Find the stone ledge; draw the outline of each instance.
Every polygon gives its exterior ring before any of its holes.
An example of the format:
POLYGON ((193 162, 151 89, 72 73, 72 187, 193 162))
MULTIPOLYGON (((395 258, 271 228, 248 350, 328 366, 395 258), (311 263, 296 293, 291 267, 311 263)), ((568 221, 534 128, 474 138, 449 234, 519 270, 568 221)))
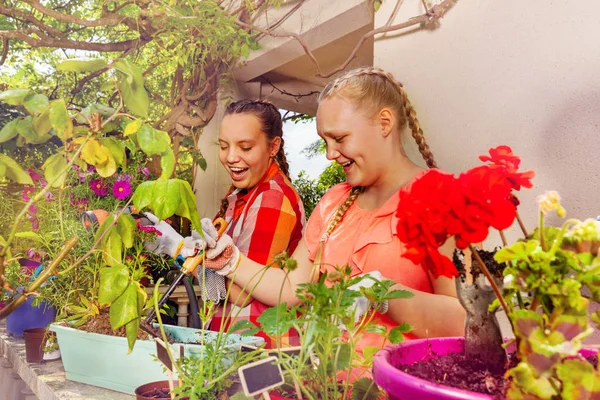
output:
POLYGON ((41 364, 29 364, 25 359, 25 347, 23 338, 10 337, 6 336, 5 322, 0 322, 0 356, 6 357, 12 365, 14 369, 40 400, 88 399, 89 400, 128 400, 136 397, 114 391, 76 382, 66 380, 65 373, 61 360, 45 361, 41 364))

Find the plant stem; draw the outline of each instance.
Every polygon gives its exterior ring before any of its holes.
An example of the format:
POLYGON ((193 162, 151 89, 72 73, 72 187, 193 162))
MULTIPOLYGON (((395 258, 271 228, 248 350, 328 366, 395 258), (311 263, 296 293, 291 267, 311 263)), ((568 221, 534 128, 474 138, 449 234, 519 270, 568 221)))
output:
POLYGON ((482 271, 488 280, 495 294, 506 313, 508 313, 509 309, 502 295, 491 274, 483 261, 476 250, 473 245, 469 244, 469 248, 479 265, 482 271))
POLYGON ((524 224, 517 210, 516 213, 516 218, 520 227, 521 230, 525 237, 527 237, 529 236, 526 229, 524 224))
POLYGON ((504 247, 505 247, 509 244, 508 243, 503 230, 498 230, 499 233, 504 247))
POLYGON ((69 170, 87 142, 93 134, 91 130, 72 158, 63 170, 57 175, 53 181, 48 183, 40 192, 33 196, 21 210, 15 219, 9 235, 4 246, 0 252, 0 288, 4 282, 4 273, 5 269, 4 260, 10 246, 15 237, 19 224, 31 206, 39 201, 56 181, 65 173, 69 170))
POLYGON ((540 211, 539 216, 539 227, 540 243, 541 247, 544 252, 546 251, 546 246, 544 232, 544 213, 540 211))
POLYGON ((4 308, 5 309, 0 310, 0 320, 3 319, 14 311, 18 307, 23 304, 29 295, 40 287, 45 280, 52 275, 52 274, 57 267, 77 243, 80 239, 77 237, 73 237, 65 244, 60 252, 52 261, 48 267, 44 269, 36 279, 32 282, 29 285, 21 294, 4 308))

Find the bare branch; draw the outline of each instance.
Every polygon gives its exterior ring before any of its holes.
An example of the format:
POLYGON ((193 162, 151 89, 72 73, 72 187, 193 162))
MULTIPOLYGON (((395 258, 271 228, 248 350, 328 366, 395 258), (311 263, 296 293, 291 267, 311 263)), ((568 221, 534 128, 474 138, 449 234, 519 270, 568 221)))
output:
POLYGON ((6 38, 2 37, 2 47, 3 45, 2 53, 0 57, 0 66, 3 65, 7 58, 9 49, 9 42, 8 38, 6 38))
MULTIPOLYGON (((277 28, 282 24, 303 5, 305 0, 301 0, 283 16, 277 21, 268 27, 267 30, 271 31, 272 30, 277 28)), ((264 34, 262 34, 257 37, 257 41, 260 37, 264 36, 264 34)))
POLYGON ((117 51, 124 51, 140 47, 147 42, 142 39, 137 39, 114 43, 108 43, 86 42, 76 41, 65 39, 57 39, 49 37, 38 30, 33 30, 30 29, 22 31, 0 31, 0 38, 17 39, 26 43, 33 47, 67 48, 72 49, 106 52, 117 51), (37 35, 44 37, 39 39, 28 36, 27 33, 34 33, 37 35))
POLYGON ((383 26, 385 27, 389 27, 394 20, 396 16, 401 4, 403 0, 397 0, 396 4, 385 25, 383 26))
POLYGON ((308 97, 320 94, 320 92, 318 91, 313 91, 306 93, 291 93, 283 89, 281 89, 274 85, 267 77, 263 76, 259 77, 263 80, 273 88, 272 91, 274 91, 275 90, 284 95, 290 96, 294 98, 297 102, 302 98, 304 97, 308 97))
POLYGON ((41 30, 50 33, 50 34, 59 38, 64 38, 64 33, 61 31, 46 25, 41 21, 36 18, 31 14, 17 9, 13 7, 7 7, 0 4, 0 14, 12 17, 13 18, 23 20, 37 27, 41 30))
POLYGON ((37 0, 22 0, 29 4, 38 11, 47 16, 54 18, 59 21, 70 23, 87 27, 115 26, 124 23, 128 20, 132 20, 131 18, 122 16, 115 13, 107 14, 96 20, 86 20, 70 15, 64 14, 44 6, 37 0))

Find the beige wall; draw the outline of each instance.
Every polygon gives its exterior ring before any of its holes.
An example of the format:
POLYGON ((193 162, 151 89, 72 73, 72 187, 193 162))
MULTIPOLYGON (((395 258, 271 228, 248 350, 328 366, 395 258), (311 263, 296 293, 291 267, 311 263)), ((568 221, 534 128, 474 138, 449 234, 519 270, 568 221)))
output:
MULTIPOLYGON (((535 187, 520 196, 523 204, 520 209, 531 230, 536 220, 535 196, 549 189, 559 190, 569 216, 583 218, 600 215, 600 75, 600 2, 589 0, 579 1, 461 0, 448 12, 439 29, 380 39, 375 42, 374 64, 392 72, 404 85, 416 108, 430 145, 441 167, 455 173, 478 164, 477 156, 493 146, 507 144, 523 159, 522 168, 536 170, 535 187)), ((421 0, 405 0, 398 22, 408 15, 416 15, 422 12, 421 0)), ((376 27, 386 21, 395 1, 386 1, 375 17, 376 27)))

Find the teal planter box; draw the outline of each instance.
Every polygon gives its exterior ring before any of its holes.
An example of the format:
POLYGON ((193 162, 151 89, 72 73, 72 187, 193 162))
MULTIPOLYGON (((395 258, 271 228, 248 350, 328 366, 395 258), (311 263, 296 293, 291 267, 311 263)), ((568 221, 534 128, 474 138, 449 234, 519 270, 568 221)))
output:
MULTIPOLYGON (((137 340, 132 352, 128 355, 128 347, 126 338, 87 332, 52 323, 49 328, 56 333, 57 338, 67 379, 134 395, 135 388, 149 382, 169 379, 162 364, 156 360, 156 345, 154 340, 137 340)), ((186 355, 201 354, 204 346, 190 343, 199 343, 201 336, 201 331, 196 329, 169 325, 164 325, 166 332, 177 342, 186 343, 184 347, 186 355)), ((237 351, 240 344, 259 346, 263 344, 264 340, 258 337, 245 337, 234 334, 228 334, 228 346, 233 351, 237 351)), ((207 341, 216 340, 216 332, 205 331, 205 337, 207 341)))

